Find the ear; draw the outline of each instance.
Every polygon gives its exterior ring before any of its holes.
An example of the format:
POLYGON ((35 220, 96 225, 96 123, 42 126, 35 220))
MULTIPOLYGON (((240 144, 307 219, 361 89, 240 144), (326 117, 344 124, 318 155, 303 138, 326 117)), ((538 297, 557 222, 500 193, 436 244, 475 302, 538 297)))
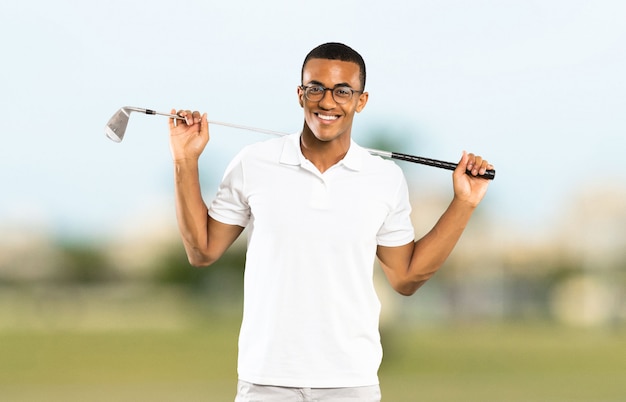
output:
POLYGON ((369 97, 369 93, 367 92, 363 92, 359 97, 358 104, 357 102, 356 112, 359 113, 361 112, 367 103, 369 97))
POLYGON ((304 92, 300 86, 298 86, 297 89, 299 103, 302 108, 304 107, 304 92))

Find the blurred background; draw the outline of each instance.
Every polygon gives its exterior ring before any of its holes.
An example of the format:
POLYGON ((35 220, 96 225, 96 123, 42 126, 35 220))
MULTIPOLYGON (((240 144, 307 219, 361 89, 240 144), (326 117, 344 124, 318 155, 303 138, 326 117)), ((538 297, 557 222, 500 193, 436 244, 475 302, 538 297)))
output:
MULTIPOLYGON (((476 1, 263 1, 55 1, 30 0, 0 4, 0 41, 4 55, 0 78, 0 112, 3 121, 0 177, 0 401, 231 401, 235 394, 237 338, 241 310, 244 237, 214 268, 201 270, 188 266, 176 227, 166 118, 133 114, 123 144, 106 140, 103 126, 124 105, 163 110, 186 108, 208 112, 210 119, 287 132, 298 132, 303 120, 296 96, 302 60, 309 50, 326 41, 341 41, 361 52, 367 64, 370 101, 355 123, 354 138, 362 145, 456 162, 464 149, 484 155, 497 167, 497 177, 447 265, 411 298, 394 294, 378 270, 375 278, 383 305, 382 332, 385 354, 380 376, 385 401, 626 401, 626 165, 626 77, 626 3, 618 0, 476 1)), ((398 161, 410 184, 417 237, 426 233, 444 210, 452 196, 450 172, 398 161)), ((212 125, 211 141, 201 160, 204 197, 210 201, 228 161, 246 144, 266 139, 263 135, 212 125)))

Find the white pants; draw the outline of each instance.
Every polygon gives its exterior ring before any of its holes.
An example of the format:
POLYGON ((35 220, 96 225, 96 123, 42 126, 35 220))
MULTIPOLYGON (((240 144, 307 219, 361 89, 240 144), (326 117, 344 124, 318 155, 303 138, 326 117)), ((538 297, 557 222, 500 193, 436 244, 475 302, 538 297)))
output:
POLYGON ((380 402, 382 398, 379 385, 359 387, 337 388, 299 388, 259 385, 239 380, 237 388, 237 394, 235 402, 322 402, 326 401, 339 402, 380 402))

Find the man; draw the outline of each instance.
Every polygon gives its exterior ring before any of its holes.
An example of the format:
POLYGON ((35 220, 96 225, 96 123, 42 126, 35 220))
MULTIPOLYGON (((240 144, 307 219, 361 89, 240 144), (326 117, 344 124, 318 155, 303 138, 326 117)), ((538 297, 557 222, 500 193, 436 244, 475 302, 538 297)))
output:
POLYGON ((247 146, 229 165, 215 199, 208 209, 203 200, 199 183, 198 160, 209 139, 207 115, 183 110, 177 112, 187 123, 178 124, 170 118, 170 139, 175 168, 176 208, 180 231, 190 263, 196 266, 207 266, 215 262, 248 226, 249 236, 244 282, 244 310, 239 342, 237 402, 254 401, 381 401, 377 373, 382 356, 378 327, 380 305, 373 286, 373 264, 376 256, 392 287, 402 295, 411 295, 438 270, 452 250, 486 191, 489 182, 476 176, 493 167, 480 157, 464 153, 453 175, 454 198, 431 232, 415 242, 406 182, 400 169, 394 162, 373 156, 351 140, 353 117, 366 106, 369 94, 365 91, 366 70, 363 60, 356 51, 340 43, 327 43, 313 49, 305 59, 302 69, 302 84, 297 90, 299 102, 304 111, 304 126, 300 133, 247 146))

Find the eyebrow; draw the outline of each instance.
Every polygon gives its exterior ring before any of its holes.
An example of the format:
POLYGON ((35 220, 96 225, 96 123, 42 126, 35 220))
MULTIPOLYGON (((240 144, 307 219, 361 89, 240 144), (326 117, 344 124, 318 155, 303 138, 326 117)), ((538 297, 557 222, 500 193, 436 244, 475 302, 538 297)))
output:
MULTIPOLYGON (((352 89, 353 89, 351 85, 349 83, 343 82, 344 83, 339 83, 333 86, 332 89, 334 89, 338 87, 348 87, 352 89)), ((324 84, 320 82, 315 80, 311 80, 310 82, 305 85, 319 85, 324 87, 327 88, 324 84)))

